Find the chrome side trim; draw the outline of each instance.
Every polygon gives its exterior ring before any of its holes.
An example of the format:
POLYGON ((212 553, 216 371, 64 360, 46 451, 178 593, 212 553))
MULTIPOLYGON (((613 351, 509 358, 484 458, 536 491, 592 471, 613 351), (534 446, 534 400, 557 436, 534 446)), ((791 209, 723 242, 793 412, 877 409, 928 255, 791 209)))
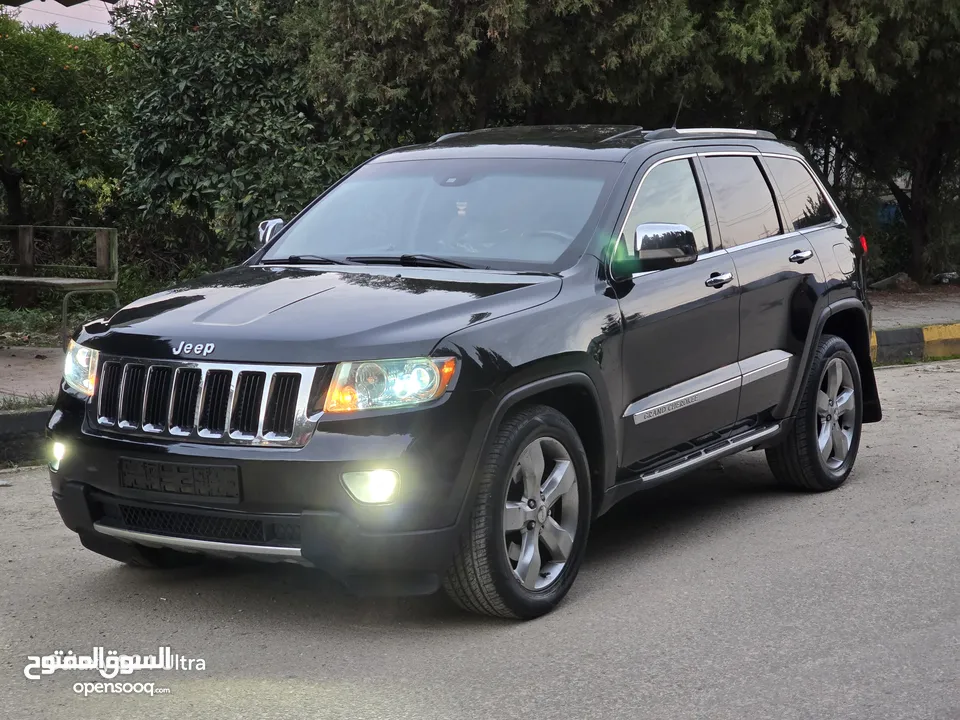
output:
POLYGON ((801 236, 800 231, 791 231, 791 232, 780 234, 738 245, 727 248, 727 253, 735 253, 740 251, 791 238, 801 236))
POLYGON ((744 360, 739 363, 742 375, 742 386, 787 370, 793 355, 783 350, 771 350, 744 360))
MULTIPOLYGON (((698 254, 697 262, 715 257, 726 254, 728 251, 724 249, 717 249, 706 253, 698 254)), ((634 279, 648 275, 660 271, 643 271, 631 274, 634 279)))
POLYGON ((302 561, 301 548, 293 547, 248 545, 151 534, 113 527, 97 522, 93 526, 97 532, 126 541, 156 547, 167 548, 189 552, 199 552, 251 557, 258 559, 269 559, 302 561))
POLYGON ((642 475, 639 480, 644 483, 659 482, 684 473, 706 463, 737 452, 772 436, 779 432, 781 425, 777 423, 749 433, 745 435, 728 439, 714 449, 698 452, 674 465, 642 475))
POLYGON ((623 413, 624 418, 632 416, 636 425, 662 416, 732 391, 739 390, 742 386, 787 370, 793 355, 783 350, 771 350, 722 367, 639 399, 630 404, 623 413))
POLYGON ((670 387, 640 399, 630 404, 624 412, 624 417, 633 416, 635 424, 641 423, 739 388, 741 375, 738 364, 734 363, 670 387))

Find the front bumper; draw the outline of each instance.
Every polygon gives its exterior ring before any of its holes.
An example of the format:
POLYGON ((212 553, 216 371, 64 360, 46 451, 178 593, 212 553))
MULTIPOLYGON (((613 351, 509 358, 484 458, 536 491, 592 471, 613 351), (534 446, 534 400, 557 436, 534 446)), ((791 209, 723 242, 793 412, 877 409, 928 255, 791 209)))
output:
POLYGON ((428 593, 437 589, 456 549, 458 537, 472 506, 474 471, 487 426, 485 405, 490 393, 457 393, 432 408, 365 419, 322 423, 303 448, 265 448, 166 442, 105 436, 88 428, 83 403, 62 392, 48 425, 48 436, 66 445, 67 453, 50 477, 55 502, 66 526, 79 534, 83 544, 104 555, 126 561, 139 544, 207 554, 301 563, 328 571, 355 592, 428 593), (176 492, 149 490, 120 482, 120 467, 125 461, 180 466, 235 467, 241 488, 231 498, 202 495, 187 482, 176 492), (351 498, 340 482, 341 473, 378 467, 396 469, 401 475, 400 495, 388 505, 362 505, 351 498))
POLYGON ((84 546, 109 557, 126 562, 136 555, 136 544, 223 557, 240 557, 277 562, 293 562, 325 570, 357 593, 427 594, 437 590, 457 542, 457 526, 434 530, 393 533, 369 533, 352 520, 337 512, 305 511, 298 514, 268 515, 165 504, 140 502, 101 493, 82 483, 64 482, 52 497, 66 526, 79 534, 84 546), (271 528, 259 536, 250 527, 271 528))

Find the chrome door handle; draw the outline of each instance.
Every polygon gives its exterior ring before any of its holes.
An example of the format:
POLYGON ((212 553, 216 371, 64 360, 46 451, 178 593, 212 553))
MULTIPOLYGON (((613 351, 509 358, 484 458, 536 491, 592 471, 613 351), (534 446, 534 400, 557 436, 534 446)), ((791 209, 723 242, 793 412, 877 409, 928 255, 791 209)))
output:
POLYGON ((733 280, 733 274, 728 272, 726 273, 713 273, 705 282, 706 287, 720 288, 733 280))
POLYGON ((810 259, 813 255, 813 250, 796 250, 790 255, 789 260, 791 262, 798 263, 802 263, 805 261, 810 259))

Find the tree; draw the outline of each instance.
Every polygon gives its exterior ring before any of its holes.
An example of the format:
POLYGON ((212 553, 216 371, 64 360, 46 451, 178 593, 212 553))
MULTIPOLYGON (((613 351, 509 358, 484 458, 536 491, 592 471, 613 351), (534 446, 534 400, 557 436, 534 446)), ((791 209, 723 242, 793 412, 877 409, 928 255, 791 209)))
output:
POLYGON ((5 217, 8 224, 51 223, 69 223, 83 212, 74 203, 90 184, 88 180, 113 175, 117 164, 111 149, 116 140, 113 113, 116 87, 113 81, 117 71, 118 53, 115 46, 100 38, 78 38, 59 32, 53 27, 25 28, 10 15, 0 13, 0 177, 4 192, 5 217))
POLYGON ((283 38, 279 20, 293 0, 222 0, 212 3, 201 0, 160 0, 120 8, 115 15, 120 39, 132 50, 128 79, 131 137, 124 149, 129 165, 124 181, 128 194, 138 200, 144 219, 176 225, 182 233, 197 236, 213 256, 254 244, 256 223, 268 217, 293 214, 347 169, 334 142, 327 140, 295 69, 277 50, 283 38))
POLYGON ((303 59, 302 75, 320 112, 341 132, 353 136, 367 130, 384 145, 433 139, 442 132, 508 123, 639 121, 651 101, 672 105, 678 90, 668 99, 651 96, 657 80, 680 75, 694 48, 696 16, 689 11, 686 0, 635 0, 626 3, 607 0, 447 0, 321 0, 297 5, 286 25, 303 59))

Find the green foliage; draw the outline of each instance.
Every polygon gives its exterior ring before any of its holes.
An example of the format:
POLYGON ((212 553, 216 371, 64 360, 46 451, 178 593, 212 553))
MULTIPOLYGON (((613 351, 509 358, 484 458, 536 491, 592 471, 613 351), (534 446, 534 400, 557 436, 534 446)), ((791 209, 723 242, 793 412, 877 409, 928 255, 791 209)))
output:
POLYGON ((0 174, 5 192, 0 199, 8 221, 15 224, 40 221, 60 224, 101 214, 105 208, 101 184, 91 180, 115 177, 119 170, 113 150, 116 140, 116 75, 121 60, 119 47, 100 38, 77 38, 50 28, 25 28, 8 15, 0 13, 0 174))
POLYGON ((22 192, 21 215, 31 221, 115 224, 121 228, 121 266, 131 268, 127 286, 143 288, 195 274, 245 256, 255 239, 255 223, 272 216, 290 217, 350 167, 385 148, 431 140, 441 133, 496 125, 593 122, 670 125, 683 95, 680 124, 766 127, 805 145, 829 183, 872 237, 879 254, 873 267, 892 272, 907 265, 917 278, 958 263, 960 218, 953 208, 960 184, 960 3, 944 0, 541 0, 157 0, 118 7, 116 37, 75 39, 51 29, 26 29, 0 15, 0 159, 8 217, 14 215, 11 182, 22 192), (877 224, 877 197, 894 195, 905 221, 895 226, 877 224))
POLYGON ((315 115, 305 101, 305 92, 295 68, 276 53, 281 39, 280 18, 291 3, 286 0, 222 0, 213 4, 202 0, 161 0, 152 4, 129 5, 117 11, 118 35, 132 50, 127 79, 130 104, 130 144, 122 149, 129 163, 122 183, 147 222, 176 224, 185 233, 200 237, 214 255, 250 247, 256 240, 255 225, 266 217, 292 215, 350 166, 340 161, 336 143, 326 139, 315 115))

